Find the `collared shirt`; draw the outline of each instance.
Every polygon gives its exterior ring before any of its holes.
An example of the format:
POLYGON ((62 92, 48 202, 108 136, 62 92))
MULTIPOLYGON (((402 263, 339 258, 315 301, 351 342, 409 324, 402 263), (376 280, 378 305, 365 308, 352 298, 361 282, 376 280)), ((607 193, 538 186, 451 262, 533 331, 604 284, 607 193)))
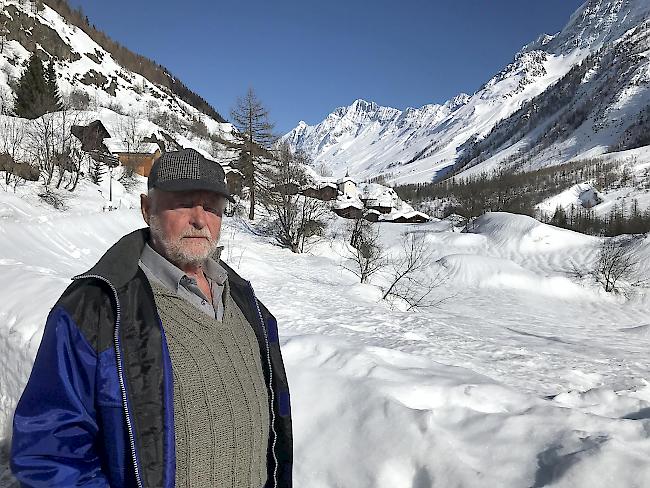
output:
POLYGON ((139 265, 149 280, 155 280, 167 288, 180 296, 208 315, 222 321, 224 312, 223 293, 227 276, 227 271, 212 259, 208 259, 203 267, 203 271, 209 283, 212 293, 212 301, 206 297, 199 287, 196 279, 187 275, 181 270, 146 244, 140 258, 139 265))

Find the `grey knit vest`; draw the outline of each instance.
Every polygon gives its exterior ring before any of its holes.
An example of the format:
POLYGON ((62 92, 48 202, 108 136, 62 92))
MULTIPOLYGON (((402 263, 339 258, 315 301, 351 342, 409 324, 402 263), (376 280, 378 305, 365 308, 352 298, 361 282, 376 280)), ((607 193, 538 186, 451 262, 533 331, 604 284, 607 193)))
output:
POLYGON ((231 297, 227 285, 224 291, 224 312, 223 323, 213 319, 182 298, 157 283, 152 283, 156 305, 166 334, 173 369, 176 460, 176 488, 261 488, 267 480, 267 450, 269 434, 269 403, 256 336, 240 310, 231 297))

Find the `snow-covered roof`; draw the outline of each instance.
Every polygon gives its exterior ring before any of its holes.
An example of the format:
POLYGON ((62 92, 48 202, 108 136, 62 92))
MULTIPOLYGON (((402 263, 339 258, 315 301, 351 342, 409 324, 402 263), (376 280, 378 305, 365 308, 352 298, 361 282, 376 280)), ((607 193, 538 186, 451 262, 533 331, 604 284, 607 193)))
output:
POLYGON ((366 205, 371 206, 388 207, 397 207, 398 205, 399 198, 396 193, 392 188, 376 183, 365 183, 358 186, 361 194, 360 198, 366 201, 366 205))
POLYGON ((430 221, 430 217, 426 214, 416 211, 412 210, 410 211, 395 211, 388 214, 382 215, 381 220, 388 221, 393 221, 401 218, 410 219, 418 216, 430 221))
POLYGON ((152 154, 161 149, 157 143, 143 143, 133 144, 123 140, 115 138, 107 138, 102 141, 109 151, 114 154, 122 153, 145 154, 152 154))
POLYGON ((334 209, 341 209, 353 207, 359 209, 364 209, 363 203, 359 200, 355 198, 338 198, 334 203, 334 209))
POLYGON ((393 206, 392 204, 392 200, 373 198, 369 199, 365 199, 365 204, 369 207, 379 207, 392 208, 393 206))

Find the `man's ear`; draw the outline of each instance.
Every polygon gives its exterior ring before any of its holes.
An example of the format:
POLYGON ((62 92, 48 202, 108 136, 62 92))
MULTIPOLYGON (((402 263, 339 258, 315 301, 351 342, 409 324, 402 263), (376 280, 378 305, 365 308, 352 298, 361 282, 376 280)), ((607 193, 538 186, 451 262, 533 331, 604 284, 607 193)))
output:
POLYGON ((145 194, 140 194, 141 206, 141 212, 144 220, 149 226, 149 218, 151 214, 151 197, 145 194))

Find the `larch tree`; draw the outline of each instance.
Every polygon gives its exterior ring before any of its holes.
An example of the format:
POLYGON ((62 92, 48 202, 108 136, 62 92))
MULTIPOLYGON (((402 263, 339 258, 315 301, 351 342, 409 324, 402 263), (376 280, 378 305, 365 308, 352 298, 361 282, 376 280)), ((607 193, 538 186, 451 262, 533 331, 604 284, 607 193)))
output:
POLYGON ((277 139, 273 132, 274 125, 269 119, 268 111, 258 98, 253 89, 249 88, 245 96, 238 99, 236 105, 231 112, 231 116, 235 125, 240 132, 243 140, 240 149, 238 165, 244 176, 244 181, 249 186, 250 198, 249 220, 253 220, 255 214, 256 192, 258 174, 258 167, 263 159, 268 157, 271 146, 277 139))

